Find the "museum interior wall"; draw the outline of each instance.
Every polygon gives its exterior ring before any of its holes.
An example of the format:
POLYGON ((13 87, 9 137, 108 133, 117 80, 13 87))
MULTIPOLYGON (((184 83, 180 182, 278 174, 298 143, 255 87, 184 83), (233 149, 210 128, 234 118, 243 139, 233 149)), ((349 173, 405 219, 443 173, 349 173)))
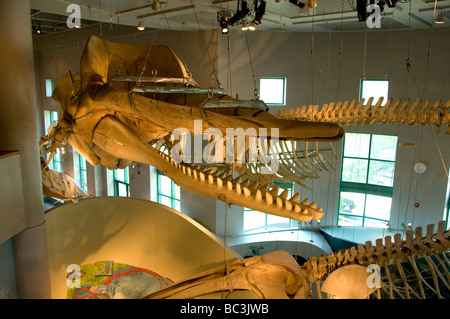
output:
MULTIPOLYGON (((349 100, 358 98, 360 80, 365 70, 366 78, 389 79, 389 96, 396 98, 408 97, 413 100, 419 97, 433 101, 446 98, 450 88, 450 81, 446 81, 448 57, 450 44, 447 40, 448 29, 400 31, 352 32, 309 33, 265 32, 244 33, 233 29, 229 37, 214 31, 192 32, 161 31, 157 32, 145 31, 135 37, 135 32, 122 28, 123 35, 111 32, 110 38, 120 42, 141 44, 148 43, 169 45, 188 67, 196 81, 203 87, 210 87, 213 69, 209 60, 210 56, 218 73, 221 86, 231 95, 244 99, 252 99, 254 90, 253 74, 257 80, 261 76, 282 76, 287 78, 286 107, 270 107, 275 113, 278 109, 313 104, 321 104, 339 100, 349 100), (413 73, 407 72, 406 61, 409 54, 413 73), (342 57, 338 57, 342 39, 342 57), (205 50, 205 41, 209 50, 209 57, 205 50), (432 53, 427 64, 427 52, 432 53), (366 44, 366 57, 364 62, 364 48, 366 44), (431 50, 427 50, 431 40, 431 50)), ((391 228, 398 229, 401 223, 413 223, 416 228, 443 219, 447 182, 436 141, 445 160, 450 154, 448 136, 436 133, 436 139, 430 127, 391 125, 346 126, 347 131, 398 135, 400 143, 417 143, 416 147, 398 148, 391 219, 391 228), (413 173, 413 165, 420 161, 428 165, 427 173, 420 175, 413 173)), ((58 110, 58 104, 44 95, 42 84, 46 78, 52 78, 56 82, 70 69, 76 72, 79 67, 77 63, 89 35, 100 33, 98 27, 36 40, 34 46, 40 96, 39 101, 40 110, 49 109, 58 110)), ((294 185, 294 191, 322 205, 327 213, 319 223, 299 224, 300 228, 320 227, 336 225, 336 207, 338 202, 342 144, 338 142, 335 147, 339 159, 334 162, 336 171, 322 172, 322 178, 309 182, 312 192, 294 185)), ((199 201, 197 195, 182 190, 181 210, 219 235, 223 235, 224 210, 219 201, 203 198, 199 201)), ((141 166, 137 168, 130 168, 131 196, 139 198, 152 198, 152 168, 141 166)), ((227 236, 242 236, 242 219, 243 209, 238 207, 227 212, 227 236)), ((96 195, 107 195, 106 186, 93 181, 95 175, 88 172, 88 185, 95 185, 96 195)), ((68 153, 63 169, 70 174, 73 166, 71 162, 72 156, 68 153)), ((107 27, 103 27, 103 34, 107 34, 107 27)), ((104 185, 108 180, 103 177, 104 185)))
MULTIPOLYGON (((232 30, 229 38, 216 31, 189 32, 173 31, 145 31, 136 35, 135 29, 121 26, 118 31, 105 24, 100 32, 99 26, 37 39, 33 41, 37 101, 38 135, 44 135, 43 110, 59 111, 58 103, 45 95, 45 79, 53 79, 55 85, 67 71, 78 72, 80 58, 89 35, 100 35, 117 42, 140 44, 162 44, 170 46, 188 67, 194 78, 203 88, 212 85, 212 72, 216 70, 222 87, 231 95, 244 99, 253 99, 254 80, 262 76, 281 76, 287 78, 287 106, 270 108, 276 112, 283 108, 326 103, 333 101, 357 99, 359 94, 359 82, 365 69, 366 78, 390 79, 389 96, 396 98, 426 98, 432 101, 449 98, 450 86, 447 69, 450 55, 449 28, 405 31, 350 32, 310 33, 268 32, 244 33, 232 30), (406 72, 406 59, 409 52, 414 75, 406 72), (342 39, 342 58, 338 57, 342 39), (365 42, 367 56, 363 58, 365 42), (431 55, 427 65, 428 51, 431 55), (311 57, 311 43, 314 49, 311 57), (430 35, 432 40, 429 52, 430 35)), ((388 134, 398 135, 399 143, 415 143, 416 147, 398 147, 390 225, 392 229, 400 229, 400 223, 411 223, 416 227, 439 222, 444 214, 448 180, 443 166, 449 168, 450 149, 449 136, 441 133, 435 135, 430 127, 417 127, 398 125, 345 126, 348 132, 388 134), (425 162, 429 169, 422 175, 413 173, 413 165, 418 162, 425 162)), ((299 223, 300 235, 289 236, 286 232, 279 236, 273 233, 251 238, 243 231, 243 207, 230 207, 223 202, 193 194, 185 190, 181 190, 181 212, 193 219, 187 225, 198 223, 214 236, 224 240, 243 256, 251 252, 251 247, 263 242, 266 250, 285 249, 291 252, 304 252, 303 257, 328 253, 331 247, 318 235, 317 228, 336 227, 342 150, 342 142, 336 142, 335 147, 338 159, 333 160, 336 171, 322 172, 322 179, 310 182, 311 192, 294 184, 294 191, 324 207, 325 215, 323 219, 306 224, 299 223), (316 244, 309 243, 314 235, 316 244)), ((138 201, 134 209, 119 209, 112 206, 110 210, 97 210, 86 200, 77 204, 86 206, 80 212, 85 218, 78 218, 76 211, 68 207, 55 217, 51 211, 47 213, 47 231, 51 256, 62 258, 63 245, 81 241, 89 250, 74 252, 75 263, 94 262, 100 259, 121 259, 144 266, 176 279, 184 275, 171 270, 162 270, 162 264, 150 264, 150 256, 144 256, 155 247, 145 247, 145 253, 122 250, 125 255, 118 255, 119 247, 127 243, 123 240, 132 233, 130 229, 141 229, 148 218, 152 228, 151 216, 161 214, 156 208, 150 214, 143 213, 148 202, 138 201), (75 232, 76 226, 86 229, 82 239, 74 233, 65 243, 58 240, 62 230, 75 232), (107 223, 108 227, 87 221, 88 212, 99 213, 89 215, 107 223)), ((130 197, 155 201, 155 185, 156 173, 154 168, 139 164, 130 168, 130 197)), ((88 188, 90 193, 100 197, 111 195, 110 172, 103 167, 93 167, 87 164, 88 188)), ((74 175, 73 155, 70 147, 64 156, 63 169, 68 175, 74 175)), ((6 261, 11 260, 12 242, 0 244, 0 258, 6 261)), ((51 260, 51 276, 64 274, 61 261, 51 260)), ((164 222, 181 216, 174 212, 166 217, 158 216, 158 221, 164 222)), ((2 262, 0 266, 11 274, 12 263, 2 262)), ((171 233, 178 242, 190 236, 171 233)), ((365 242, 364 233, 353 238, 354 242, 365 242)), ((62 287, 54 287, 52 282, 52 288, 58 296, 63 294, 62 287)), ((155 245, 149 242, 141 242, 134 249, 143 249, 141 245, 155 245)), ((209 237, 203 239, 211 245, 219 245, 209 237)), ((133 234, 138 242, 141 231, 133 234)), ((211 256, 211 264, 220 259, 211 256)), ((165 257, 176 258, 176 253, 165 257)))

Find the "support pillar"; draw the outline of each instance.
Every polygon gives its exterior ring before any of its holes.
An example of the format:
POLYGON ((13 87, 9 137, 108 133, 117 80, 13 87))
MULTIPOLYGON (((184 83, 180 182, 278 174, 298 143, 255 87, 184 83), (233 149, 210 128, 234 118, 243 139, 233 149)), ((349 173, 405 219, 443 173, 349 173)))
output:
POLYGON ((20 153, 26 228, 12 238, 17 292, 18 298, 30 299, 51 298, 48 254, 46 237, 39 152, 38 115, 36 100, 35 78, 30 9, 30 1, 1 0, 0 5, 0 138, 0 150, 19 150, 20 153))

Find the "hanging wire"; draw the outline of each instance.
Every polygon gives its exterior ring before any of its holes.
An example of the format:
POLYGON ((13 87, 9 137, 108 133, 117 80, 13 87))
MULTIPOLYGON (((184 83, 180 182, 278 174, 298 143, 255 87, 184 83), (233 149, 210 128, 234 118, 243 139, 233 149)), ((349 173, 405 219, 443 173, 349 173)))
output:
POLYGON ((255 100, 258 100, 259 98, 259 94, 256 81, 253 65, 250 49, 249 43, 248 41, 247 32, 244 32, 247 46, 249 58, 252 75, 254 84, 254 96, 255 100))
POLYGON ((341 18, 340 31, 340 39, 339 52, 338 71, 337 85, 336 94, 336 103, 340 98, 340 88, 341 72, 342 64, 343 44, 343 24, 344 16, 343 18, 344 6, 344 0, 342 0, 341 18))
POLYGON ((209 51, 208 46, 204 37, 204 35, 201 28, 197 14, 195 8, 195 4, 194 6, 193 0, 190 0, 191 6, 192 4, 194 14, 198 27, 199 30, 202 37, 203 42, 209 59, 210 64, 213 70, 212 78, 214 76, 217 82, 217 87, 221 88, 220 87, 221 85, 218 76, 217 71, 214 64, 209 51))

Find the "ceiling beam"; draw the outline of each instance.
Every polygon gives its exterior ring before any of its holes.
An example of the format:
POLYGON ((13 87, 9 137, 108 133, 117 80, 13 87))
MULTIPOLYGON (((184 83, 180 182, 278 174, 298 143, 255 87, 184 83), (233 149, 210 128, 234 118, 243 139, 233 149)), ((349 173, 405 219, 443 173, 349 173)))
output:
POLYGON ((191 9, 195 8, 195 5, 187 5, 189 6, 178 7, 170 9, 162 10, 157 12, 145 14, 137 16, 137 19, 141 19, 147 17, 154 16, 162 14, 170 13, 180 11, 191 9))

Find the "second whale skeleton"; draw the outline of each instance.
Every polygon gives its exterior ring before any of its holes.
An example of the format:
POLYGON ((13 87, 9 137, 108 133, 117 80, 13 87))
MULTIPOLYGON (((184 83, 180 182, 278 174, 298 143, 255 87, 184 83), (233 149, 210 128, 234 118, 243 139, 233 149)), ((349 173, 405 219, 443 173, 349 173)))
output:
MULTIPOLYGON (((163 46, 130 45, 112 42, 92 35, 88 40, 80 62, 80 72, 74 75, 69 71, 58 83, 52 97, 62 105, 58 123, 42 138, 40 143, 50 155, 49 162, 59 146, 68 143, 92 165, 103 165, 109 169, 122 169, 135 162, 154 166, 181 187, 191 192, 255 210, 304 222, 321 219, 324 214, 323 209, 307 199, 301 199, 299 192, 288 198, 289 190, 279 185, 295 182, 306 188, 305 179, 318 178, 320 171, 333 169, 332 159, 337 157, 332 143, 342 139, 345 130, 339 125, 382 123, 394 123, 447 126, 446 134, 450 133, 450 100, 443 106, 440 101, 431 104, 398 100, 393 104, 391 99, 382 107, 381 100, 372 108, 364 107, 364 100, 285 110, 276 115, 269 113, 266 105, 259 100, 241 101, 233 98, 220 88, 200 88, 192 78, 190 73, 170 48, 163 46), (180 127, 192 136, 207 135, 206 141, 227 144, 227 139, 214 139, 213 131, 226 136, 227 129, 241 129, 244 134, 244 144, 243 161, 234 160, 230 163, 226 161, 227 153, 222 154, 223 161, 208 162, 185 161, 176 161, 171 155, 177 143, 173 135, 180 127), (269 164, 267 158, 277 162, 276 170, 268 174, 269 164), (265 129, 266 135, 253 137, 251 132, 260 132, 265 129), (198 120, 202 123, 200 132, 195 125, 198 120)), ((238 158, 236 143, 232 142, 232 159, 238 158)))

